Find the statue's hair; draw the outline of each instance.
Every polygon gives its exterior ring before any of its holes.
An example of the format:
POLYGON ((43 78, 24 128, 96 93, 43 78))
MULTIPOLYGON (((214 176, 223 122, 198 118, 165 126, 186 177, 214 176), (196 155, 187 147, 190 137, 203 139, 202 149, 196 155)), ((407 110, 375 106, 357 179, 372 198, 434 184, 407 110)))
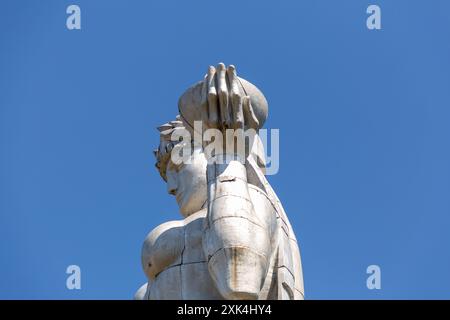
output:
POLYGON ((153 151, 156 158, 156 161, 155 165, 159 172, 162 178, 167 182, 166 172, 168 162, 169 163, 171 152, 175 146, 180 142, 178 141, 172 141, 172 134, 177 130, 185 130, 184 125, 179 115, 177 115, 176 119, 162 125, 157 128, 160 133, 160 143, 158 148, 153 151))
MULTIPOLYGON (((166 170, 167 170, 167 166, 170 160, 172 150, 181 142, 177 140, 173 140, 173 135, 176 130, 182 131, 187 130, 183 121, 179 114, 176 119, 162 125, 157 128, 160 133, 160 143, 158 148, 153 151, 156 158, 156 162, 155 165, 164 181, 167 181, 166 170)), ((249 157, 253 158, 258 168, 264 173, 266 164, 265 159, 264 148, 257 133, 254 137, 255 139, 251 148, 249 157)), ((193 143, 193 141, 183 141, 187 143, 193 143)), ((180 134, 174 136, 186 136, 181 134, 180 134)))

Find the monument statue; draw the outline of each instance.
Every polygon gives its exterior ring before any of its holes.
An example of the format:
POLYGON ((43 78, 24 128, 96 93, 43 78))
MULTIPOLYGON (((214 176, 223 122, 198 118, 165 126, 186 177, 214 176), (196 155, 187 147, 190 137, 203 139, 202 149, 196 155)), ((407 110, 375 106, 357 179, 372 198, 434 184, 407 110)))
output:
POLYGON ((174 195, 184 219, 165 223, 152 230, 145 239, 142 249, 142 266, 148 280, 135 294, 135 299, 276 299, 295 300, 304 298, 303 277, 299 247, 291 225, 277 196, 265 177, 265 155, 258 133, 267 117, 268 107, 265 97, 254 85, 237 76, 235 66, 220 64, 216 67, 210 67, 204 79, 187 90, 178 101, 179 114, 176 119, 160 126, 160 146, 155 152, 157 160, 156 166, 167 185, 168 193, 174 195), (222 140, 216 136, 214 152, 209 152, 205 137, 209 135, 208 130, 223 133, 222 140), (254 132, 252 139, 246 139, 242 149, 232 144, 246 131, 254 132), (183 161, 174 161, 173 154, 182 154, 183 161), (239 133, 230 138, 229 130, 239 133))

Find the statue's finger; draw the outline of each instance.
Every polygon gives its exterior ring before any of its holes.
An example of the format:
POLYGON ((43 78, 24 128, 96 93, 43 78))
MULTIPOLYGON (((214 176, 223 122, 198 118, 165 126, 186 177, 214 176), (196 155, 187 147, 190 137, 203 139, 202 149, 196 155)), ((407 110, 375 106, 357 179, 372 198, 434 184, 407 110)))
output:
POLYGON ((208 72, 204 77, 204 80, 202 81, 201 96, 201 105, 206 104, 207 104, 207 97, 208 87, 208 83, 209 69, 208 72))
POLYGON ((203 123, 209 126, 209 122, 208 115, 209 114, 208 107, 208 74, 206 74, 202 83, 201 94, 201 99, 200 103, 203 123))
POLYGON ((207 88, 207 105, 208 105, 207 109, 208 121, 209 127, 217 127, 218 120, 217 101, 217 92, 215 84, 215 79, 216 69, 210 65, 208 72, 206 80, 207 88))
POLYGON ((234 129, 243 129, 244 125, 244 119, 242 103, 242 97, 240 93, 238 80, 235 67, 231 64, 227 69, 228 80, 230 84, 230 88, 231 112, 233 124, 234 129))
POLYGON ((250 96, 245 96, 243 99, 243 110, 245 121, 245 122, 250 128, 257 129, 259 128, 259 122, 253 110, 250 99, 250 96))
POLYGON ((226 80, 226 69, 224 63, 220 63, 217 67, 217 85, 218 89, 217 91, 219 102, 220 113, 222 125, 224 129, 229 128, 231 124, 230 117, 230 113, 228 103, 228 90, 226 80))

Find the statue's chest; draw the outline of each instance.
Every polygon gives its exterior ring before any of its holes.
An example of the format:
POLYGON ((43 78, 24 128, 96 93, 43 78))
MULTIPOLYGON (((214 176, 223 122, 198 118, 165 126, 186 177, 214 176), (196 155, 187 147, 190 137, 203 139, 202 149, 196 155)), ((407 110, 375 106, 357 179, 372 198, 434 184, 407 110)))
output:
POLYGON ((192 216, 185 220, 185 224, 169 228, 162 232, 156 240, 151 259, 157 263, 158 270, 155 277, 150 286, 150 299, 221 299, 220 294, 216 290, 210 277, 206 260, 203 251, 202 240, 204 219, 204 215, 192 216))
POLYGON ((192 263, 205 262, 206 260, 204 256, 202 243, 202 239, 204 228, 204 216, 200 216, 187 223, 184 227, 184 231, 183 240, 184 246, 183 251, 181 256, 182 264, 192 263))
POLYGON ((204 218, 204 214, 198 216, 190 217, 185 220, 185 224, 168 228, 158 236, 152 249, 152 260, 156 269, 154 273, 157 275, 167 269, 179 265, 193 263, 203 262, 206 260, 203 253, 202 240, 204 218))

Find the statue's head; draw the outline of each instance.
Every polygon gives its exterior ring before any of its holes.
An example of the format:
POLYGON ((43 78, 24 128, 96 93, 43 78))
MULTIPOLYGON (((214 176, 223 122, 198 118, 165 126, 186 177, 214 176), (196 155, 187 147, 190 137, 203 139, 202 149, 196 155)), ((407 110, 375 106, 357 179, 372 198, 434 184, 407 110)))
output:
POLYGON ((207 198, 207 186, 206 173, 207 161, 201 147, 194 144, 193 141, 172 141, 174 131, 179 130, 185 130, 183 123, 178 116, 175 120, 158 127, 160 134, 160 145, 154 152, 157 160, 156 166, 159 171, 162 178, 167 184, 167 189, 168 193, 175 196, 181 213, 185 217, 186 217, 198 211, 205 205, 207 198), (173 161, 172 156, 172 151, 175 148, 183 148, 185 143, 191 143, 190 154, 183 155, 184 161, 173 161))

